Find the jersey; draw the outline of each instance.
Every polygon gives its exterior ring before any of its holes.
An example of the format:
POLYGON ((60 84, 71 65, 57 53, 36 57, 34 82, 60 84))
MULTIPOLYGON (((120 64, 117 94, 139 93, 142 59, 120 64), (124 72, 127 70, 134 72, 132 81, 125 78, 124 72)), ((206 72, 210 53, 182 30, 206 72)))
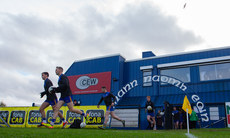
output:
POLYGON ((72 95, 72 93, 69 85, 69 81, 68 77, 63 74, 62 73, 59 77, 58 84, 58 86, 55 90, 56 92, 61 93, 61 97, 59 98, 64 98, 72 95))
POLYGON ((104 99, 104 102, 106 106, 110 106, 111 104, 115 102, 115 97, 112 93, 108 92, 104 93, 99 102, 98 104, 99 106, 104 99))
POLYGON ((44 82, 44 88, 47 98, 46 100, 51 101, 55 101, 53 100, 57 99, 57 97, 55 93, 49 93, 48 91, 49 87, 53 86, 52 82, 50 82, 52 81, 47 78, 44 82))
POLYGON ((179 111, 178 110, 174 110, 172 113, 173 115, 173 119, 179 121, 180 117, 179 111))
POLYGON ((149 106, 153 107, 152 108, 152 110, 147 110, 148 113, 153 113, 154 111, 154 103, 150 101, 146 101, 145 109, 146 108, 149 106))

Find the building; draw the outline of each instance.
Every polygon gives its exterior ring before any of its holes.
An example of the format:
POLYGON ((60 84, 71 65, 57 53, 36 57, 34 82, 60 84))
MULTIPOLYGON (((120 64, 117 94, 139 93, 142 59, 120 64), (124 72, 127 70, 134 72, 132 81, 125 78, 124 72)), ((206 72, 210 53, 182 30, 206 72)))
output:
POLYGON ((96 105, 101 97, 100 88, 103 85, 107 87, 113 94, 117 96, 117 108, 129 108, 133 105, 138 105, 138 127, 145 130, 148 125, 144 108, 146 100, 146 96, 151 96, 152 100, 155 104, 157 110, 162 109, 163 102, 167 101, 174 106, 181 106, 185 95, 187 94, 190 101, 196 112, 198 112, 199 117, 203 119, 200 124, 202 128, 213 123, 212 127, 225 127, 226 125, 224 118, 226 118, 225 102, 230 102, 230 46, 222 48, 198 51, 162 56, 155 56, 151 51, 145 52, 144 51, 141 59, 131 60, 127 60, 120 55, 114 55, 79 61, 74 62, 65 73, 69 78, 74 99, 80 100, 82 105, 96 105), (197 98, 191 97, 195 95, 199 96, 197 98), (156 80, 160 78, 161 82, 156 80))

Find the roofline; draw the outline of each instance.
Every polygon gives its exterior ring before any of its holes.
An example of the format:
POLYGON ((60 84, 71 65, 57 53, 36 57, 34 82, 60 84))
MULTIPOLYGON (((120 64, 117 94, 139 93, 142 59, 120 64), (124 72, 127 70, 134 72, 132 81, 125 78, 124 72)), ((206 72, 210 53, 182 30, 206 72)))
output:
POLYGON ((78 62, 82 62, 92 60, 98 59, 111 57, 118 56, 122 57, 125 61, 126 59, 120 54, 110 54, 112 55, 101 56, 89 58, 84 59, 80 60, 75 60, 74 63, 78 62))
POLYGON ((193 51, 182 52, 173 54, 164 55, 151 57, 145 58, 140 58, 136 59, 126 60, 126 62, 131 62, 144 60, 155 59, 160 58, 173 56, 182 55, 196 53, 202 52, 206 52, 216 50, 226 49, 230 49, 230 46, 225 46, 221 47, 208 49, 199 50, 193 51))
POLYGON ((158 63, 157 68, 163 68, 172 67, 179 66, 190 65, 199 64, 206 63, 215 62, 224 61, 228 61, 230 60, 230 56, 223 56, 221 57, 209 58, 196 60, 192 60, 179 62, 167 63, 163 64, 159 64, 158 63))

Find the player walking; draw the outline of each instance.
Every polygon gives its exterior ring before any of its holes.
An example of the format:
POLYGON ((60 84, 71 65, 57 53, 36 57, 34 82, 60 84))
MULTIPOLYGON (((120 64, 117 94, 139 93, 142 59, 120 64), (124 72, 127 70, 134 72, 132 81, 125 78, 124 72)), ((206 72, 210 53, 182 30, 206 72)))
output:
POLYGON ((174 124, 174 128, 177 129, 179 128, 179 124, 180 116, 179 111, 175 108, 177 107, 173 107, 172 115, 173 115, 174 124))
POLYGON ((74 109, 74 106, 72 100, 72 93, 70 89, 68 77, 63 74, 63 68, 61 67, 56 67, 56 75, 60 76, 59 77, 58 82, 58 87, 53 87, 53 86, 49 88, 49 91, 54 93, 61 93, 61 96, 54 110, 53 118, 50 124, 46 124, 47 127, 52 128, 53 128, 54 122, 55 122, 58 115, 59 109, 66 103, 68 107, 70 112, 72 112, 77 113, 85 117, 86 121, 86 123, 88 123, 89 117, 88 113, 87 116, 85 113, 78 109, 74 109))
POLYGON ((145 107, 147 111, 147 120, 151 125, 151 129, 152 127, 155 131, 156 129, 155 123, 156 125, 155 121, 154 106, 153 102, 151 102, 151 98, 152 97, 148 96, 145 98, 147 99, 145 107))
MULTIPOLYGON (((41 97, 42 98, 45 94, 47 97, 47 99, 41 104, 43 105, 41 105, 39 110, 42 116, 42 121, 40 125, 38 125, 38 127, 45 126, 43 125, 47 123, 46 121, 45 112, 44 110, 50 105, 51 105, 53 109, 53 111, 55 107, 57 102, 57 97, 55 93, 49 93, 48 91, 49 87, 53 86, 52 82, 51 81, 48 77, 49 77, 49 73, 47 72, 43 72, 42 74, 42 78, 44 81, 44 89, 45 91, 40 93, 41 97)), ((59 112, 58 111, 58 115, 61 119, 63 123, 63 127, 64 126, 68 123, 67 122, 64 118, 62 114, 59 112)))
POLYGON ((101 89, 102 92, 104 93, 99 102, 97 106, 97 108, 99 108, 102 101, 104 100, 104 102, 106 106, 105 120, 104 121, 103 127, 98 127, 101 129, 105 129, 106 127, 106 125, 109 119, 109 113, 112 117, 113 118, 121 122, 122 122, 124 128, 125 126, 125 120, 121 120, 118 116, 115 115, 114 110, 115 110, 113 106, 114 106, 115 98, 115 97, 112 93, 108 92, 107 91, 105 86, 104 85, 101 89))

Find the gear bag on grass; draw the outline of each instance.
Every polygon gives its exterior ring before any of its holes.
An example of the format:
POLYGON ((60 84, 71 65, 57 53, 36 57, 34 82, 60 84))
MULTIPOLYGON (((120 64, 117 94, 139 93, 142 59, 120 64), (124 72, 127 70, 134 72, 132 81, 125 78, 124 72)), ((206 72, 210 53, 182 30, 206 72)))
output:
POLYGON ((80 128, 81 120, 79 119, 75 119, 73 123, 71 124, 69 128, 73 128, 78 129, 80 128))

